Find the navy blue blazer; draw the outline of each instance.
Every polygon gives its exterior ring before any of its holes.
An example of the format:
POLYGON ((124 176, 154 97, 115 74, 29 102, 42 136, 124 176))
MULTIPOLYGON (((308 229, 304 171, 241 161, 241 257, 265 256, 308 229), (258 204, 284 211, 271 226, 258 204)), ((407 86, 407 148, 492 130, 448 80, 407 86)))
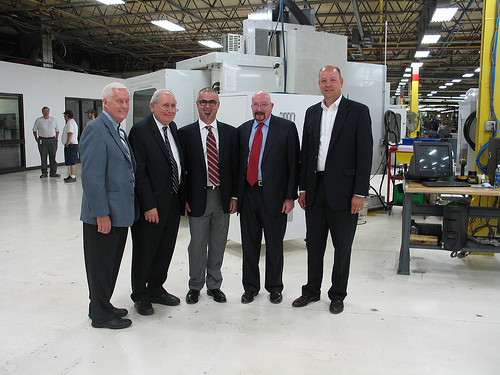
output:
MULTIPOLYGON (((328 204, 333 209, 349 209, 353 194, 367 196, 369 192, 369 184, 373 153, 373 144, 370 113, 366 105, 342 97, 339 106, 331 136, 324 174, 324 179, 328 204)), ((306 207, 314 202, 317 178, 317 168, 322 110, 320 102, 308 108, 306 113, 303 131, 301 154, 301 165, 299 191, 306 191, 306 207)))
MULTIPOLYGON (((191 210, 188 216, 199 217, 205 213, 206 205, 207 167, 201 137, 199 122, 198 121, 180 128, 178 131, 184 153, 185 165, 186 198, 191 210)), ((222 208, 225 213, 229 213, 229 208, 231 197, 237 197, 238 156, 237 149, 237 129, 230 125, 217 121, 220 186, 220 192, 222 208)))
POLYGON ((117 227, 130 227, 137 217, 135 208, 136 202, 134 192, 134 175, 136 168, 136 163, 129 144, 129 157, 116 129, 105 114, 101 113, 96 119, 88 123, 81 136, 80 143, 80 150, 82 169, 81 178, 83 191, 81 213, 80 219, 85 223, 97 225, 97 217, 109 215, 111 220, 111 225, 117 227))
MULTIPOLYGON (((172 197, 172 171, 170 161, 164 139, 157 126, 152 114, 150 114, 143 119, 132 126, 129 135, 129 140, 131 145, 137 162, 136 183, 135 191, 139 202, 141 214, 154 208, 157 208, 160 218, 166 215, 171 205, 172 197)), ((183 168, 184 162, 182 149, 176 125, 173 121, 169 125, 174 139, 178 148, 181 161, 181 176, 183 175, 183 168)), ((184 192, 184 179, 181 178, 179 192, 180 201, 179 213, 183 216, 185 203, 184 192)))
MULTIPOLYGON (((271 115, 270 123, 261 164, 263 187, 262 187, 266 209, 271 216, 276 216, 282 213, 283 202, 287 199, 295 200, 298 196, 297 191, 299 175, 299 152, 300 148, 297 129, 295 124, 291 121, 271 115)), ((252 119, 242 124, 238 129, 238 134, 240 153, 240 168, 238 186, 238 209, 241 210, 241 205, 243 193, 246 186, 246 179, 249 153, 250 153, 249 141, 254 120, 252 119)))

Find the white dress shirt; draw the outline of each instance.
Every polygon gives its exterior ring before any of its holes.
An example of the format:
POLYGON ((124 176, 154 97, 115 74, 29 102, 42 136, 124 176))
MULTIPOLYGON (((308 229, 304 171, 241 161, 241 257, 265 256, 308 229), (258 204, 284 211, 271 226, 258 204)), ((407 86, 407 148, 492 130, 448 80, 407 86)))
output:
MULTIPOLYGON (((167 130, 168 138, 172 152, 172 153, 177 164, 178 174, 178 178, 179 184, 181 181, 181 168, 179 150, 176 143, 171 131, 170 126, 167 126, 167 130)), ((159 122, 153 115, 153 117, 155 121, 161 135, 165 142, 165 135, 163 129, 164 125, 159 122)))
POLYGON ((342 99, 341 95, 330 107, 326 107, 323 100, 321 103, 321 107, 323 111, 321 119, 320 135, 319 144, 318 158, 317 171, 323 172, 325 169, 326 160, 330 143, 330 141, 339 105, 342 99))
POLYGON ((205 160, 205 164, 207 172, 206 174, 207 178, 207 186, 212 186, 212 184, 209 180, 208 175, 208 168, 207 151, 206 142, 209 133, 205 126, 212 126, 211 130, 215 138, 217 151, 217 155, 219 156, 219 141, 217 125, 217 121, 215 120, 210 124, 208 124, 199 119, 200 132, 204 156, 205 160))

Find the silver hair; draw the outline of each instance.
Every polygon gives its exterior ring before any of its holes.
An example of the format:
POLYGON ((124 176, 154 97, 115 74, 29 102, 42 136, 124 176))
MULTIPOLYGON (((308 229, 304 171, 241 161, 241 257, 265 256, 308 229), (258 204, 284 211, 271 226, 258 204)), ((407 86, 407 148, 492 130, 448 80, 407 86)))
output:
POLYGON ((126 89, 128 93, 128 88, 124 85, 120 83, 116 82, 114 82, 105 86, 102 92, 102 99, 105 99, 110 100, 113 95, 113 89, 126 89))
POLYGON ((164 93, 168 93, 172 95, 174 99, 176 104, 177 104, 177 102, 175 98, 175 96, 170 90, 164 89, 158 89, 160 90, 156 90, 152 96, 150 102, 150 104, 154 103, 157 104, 159 99, 160 95, 164 93))

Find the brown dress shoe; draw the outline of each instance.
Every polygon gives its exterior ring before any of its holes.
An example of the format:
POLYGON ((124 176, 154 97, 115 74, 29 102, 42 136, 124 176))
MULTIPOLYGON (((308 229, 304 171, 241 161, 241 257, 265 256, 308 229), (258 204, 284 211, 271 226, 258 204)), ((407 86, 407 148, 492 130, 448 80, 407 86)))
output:
POLYGON ((320 298, 305 295, 301 295, 301 296, 294 300, 292 304, 293 307, 303 307, 309 304, 311 302, 320 300, 318 299, 320 298))
POLYGON ((342 312, 344 309, 344 305, 342 300, 332 300, 329 309, 329 311, 334 314, 338 314, 342 312))

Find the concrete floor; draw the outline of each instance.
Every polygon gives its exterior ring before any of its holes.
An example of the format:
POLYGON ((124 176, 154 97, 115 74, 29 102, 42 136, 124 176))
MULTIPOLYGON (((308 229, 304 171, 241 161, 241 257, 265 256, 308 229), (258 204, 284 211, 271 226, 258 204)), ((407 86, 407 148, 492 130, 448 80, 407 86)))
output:
MULTIPOLYGON (((498 256, 471 255, 463 259, 452 259, 446 251, 411 250, 411 276, 397 275, 401 220, 401 207, 394 207, 391 215, 381 212, 370 213, 365 224, 359 226, 353 250, 349 294, 345 301, 345 311, 339 315, 329 313, 327 295, 329 271, 325 275, 322 299, 301 309, 292 308, 291 303, 297 297, 306 278, 306 254, 303 239, 285 242, 284 299, 280 305, 272 305, 264 289, 252 304, 241 305, 241 246, 231 240, 228 244, 223 268, 224 280, 222 288, 228 299, 227 304, 219 304, 207 297, 204 289, 199 304, 187 305, 184 298, 188 288, 187 248, 189 233, 186 220, 182 220, 176 249, 166 285, 167 290, 183 300, 178 307, 155 306, 155 315, 142 317, 134 311, 130 295, 131 241, 129 237, 116 289, 112 301, 115 306, 128 308, 133 327, 118 331, 91 328, 87 315, 88 293, 82 252, 82 227, 79 217, 81 193, 80 181, 74 184, 65 184, 62 179, 40 179, 38 170, 0 176, 0 226, 2 234, 0 248, 0 281, 2 297, 0 301, 0 373, 33 374, 362 374, 500 374, 500 262, 498 256)), ((333 251, 330 243, 326 259, 326 270, 331 268, 333 251)), ((60 167, 60 173, 65 177, 65 167, 60 167)))

